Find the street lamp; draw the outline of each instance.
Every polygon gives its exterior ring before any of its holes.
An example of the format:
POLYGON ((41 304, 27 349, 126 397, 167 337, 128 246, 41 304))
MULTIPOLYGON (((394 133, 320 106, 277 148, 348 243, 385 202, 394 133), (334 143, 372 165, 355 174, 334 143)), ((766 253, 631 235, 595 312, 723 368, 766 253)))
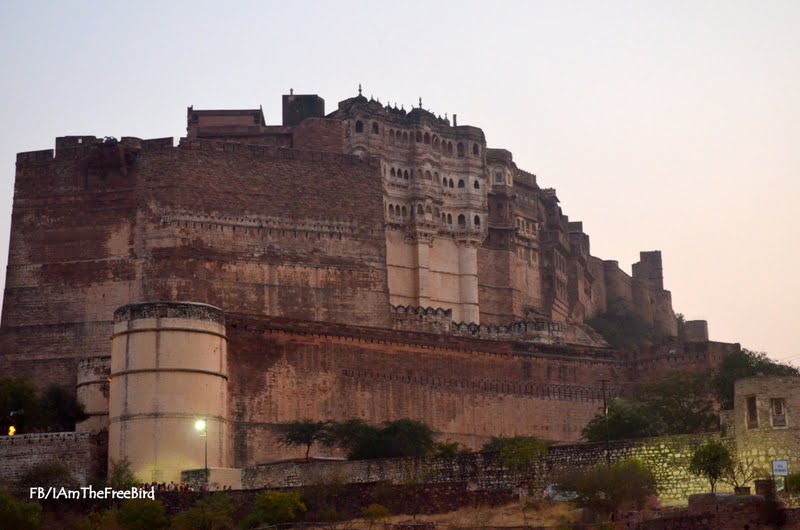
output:
POLYGON ((603 402, 604 419, 605 427, 605 449, 607 466, 611 466, 610 455, 610 450, 609 443, 610 438, 609 433, 609 425, 608 410, 606 394, 606 383, 611 381, 605 379, 601 379, 602 386, 603 402))
POLYGON ((208 432, 207 427, 208 427, 206 419, 197 419, 194 425, 195 430, 199 432, 204 439, 205 444, 204 461, 204 468, 205 482, 208 483, 208 432))

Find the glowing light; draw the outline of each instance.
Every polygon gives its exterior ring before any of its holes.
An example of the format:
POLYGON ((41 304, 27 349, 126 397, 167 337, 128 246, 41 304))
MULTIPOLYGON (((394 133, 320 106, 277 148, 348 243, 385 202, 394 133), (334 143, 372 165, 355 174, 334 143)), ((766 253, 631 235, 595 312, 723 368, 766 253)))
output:
POLYGON ((13 425, 9 427, 8 432, 8 436, 14 436, 16 432, 16 429, 13 425))
POLYGON ((205 432, 207 424, 205 420, 201 419, 199 419, 195 422, 194 426, 197 431, 201 432, 205 432))

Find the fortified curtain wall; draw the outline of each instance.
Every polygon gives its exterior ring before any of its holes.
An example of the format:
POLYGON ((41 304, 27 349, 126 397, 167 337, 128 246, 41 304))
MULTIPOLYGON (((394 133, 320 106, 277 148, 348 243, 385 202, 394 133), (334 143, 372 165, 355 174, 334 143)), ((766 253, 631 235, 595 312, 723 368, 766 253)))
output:
POLYGON ((442 440, 450 439, 478 449, 493 435, 533 435, 547 440, 578 441, 582 428, 602 406, 601 378, 610 379, 609 395, 618 395, 625 390, 618 382, 628 380, 626 364, 610 359, 585 357, 585 352, 542 348, 542 353, 523 353, 528 345, 365 328, 337 327, 323 324, 228 317, 229 361, 229 419, 233 426, 235 468, 297 455, 295 451, 277 446, 273 433, 275 424, 306 419, 325 421, 359 418, 374 423, 405 418, 426 421, 442 440))
MULTIPOLYGON (((531 484, 531 475, 514 472, 502 466, 497 453, 479 453, 427 459, 401 458, 353 461, 332 461, 303 464, 284 462, 255 466, 243 470, 242 483, 245 488, 299 487, 329 482, 336 480, 348 483, 376 483, 387 482, 393 484, 424 483, 444 484, 467 482, 472 490, 483 491, 514 490, 523 482, 530 483, 529 494, 535 494, 549 483, 559 480, 561 473, 579 468, 588 468, 606 460, 606 444, 576 444, 551 446, 531 484)), ((689 473, 688 467, 692 452, 708 440, 719 440, 735 452, 736 444, 733 438, 720 438, 714 434, 702 434, 614 441, 609 444, 609 456, 612 462, 633 458, 640 460, 653 471, 661 500, 684 501, 689 495, 708 492, 708 480, 689 473)), ((729 485, 719 484, 718 491, 732 491, 729 485)))
POLYGON ((78 357, 107 355, 114 309, 128 303, 156 300, 200 300, 236 312, 389 327, 389 318, 381 189, 374 184, 380 170, 376 163, 355 157, 197 140, 173 148, 171 139, 141 141, 131 138, 107 147, 92 137, 59 138, 55 149, 18 155, 9 260, 0 337, 0 368, 45 386, 51 382, 74 388, 78 357))

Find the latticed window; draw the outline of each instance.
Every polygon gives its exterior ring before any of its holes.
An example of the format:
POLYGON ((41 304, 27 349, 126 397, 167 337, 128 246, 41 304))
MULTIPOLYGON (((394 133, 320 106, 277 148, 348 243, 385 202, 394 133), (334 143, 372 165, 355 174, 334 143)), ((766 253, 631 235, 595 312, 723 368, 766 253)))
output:
POLYGON ((774 398, 770 400, 771 404, 772 422, 772 427, 784 427, 787 425, 786 418, 786 406, 784 398, 774 398))

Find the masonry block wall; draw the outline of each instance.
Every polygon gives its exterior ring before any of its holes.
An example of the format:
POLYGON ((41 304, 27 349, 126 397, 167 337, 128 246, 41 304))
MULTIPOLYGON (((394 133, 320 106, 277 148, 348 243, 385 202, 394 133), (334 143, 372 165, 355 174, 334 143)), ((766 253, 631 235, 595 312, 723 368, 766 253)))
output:
POLYGON ((32 434, 9 437, 0 437, 0 484, 12 485, 34 466, 41 464, 57 463, 65 465, 72 476, 82 485, 86 485, 105 475, 105 465, 107 457, 107 441, 104 436, 85 433, 50 433, 46 434, 32 434))
MULTIPOLYGON (((401 458, 360 461, 335 461, 306 463, 286 462, 252 467, 244 470, 242 480, 244 488, 277 487, 291 487, 338 482, 353 483, 365 483, 386 481, 396 484, 419 483, 469 483, 471 488, 479 491, 510 490, 531 479, 530 475, 522 474, 503 468, 496 453, 477 453, 430 459, 401 458)), ((709 488, 707 481, 688 473, 688 465, 692 451, 715 435, 687 435, 636 440, 615 441, 610 444, 610 455, 612 462, 630 458, 640 459, 654 471, 661 500, 684 500, 691 494, 708 492, 709 488)), ((563 472, 575 472, 576 468, 588 468, 606 460, 605 444, 553 445, 533 475, 532 491, 536 492, 547 483, 557 480, 563 472)), ((730 491, 725 485, 720 485, 719 491, 730 491)), ((723 439, 724 443, 733 445, 732 439, 723 439)))

